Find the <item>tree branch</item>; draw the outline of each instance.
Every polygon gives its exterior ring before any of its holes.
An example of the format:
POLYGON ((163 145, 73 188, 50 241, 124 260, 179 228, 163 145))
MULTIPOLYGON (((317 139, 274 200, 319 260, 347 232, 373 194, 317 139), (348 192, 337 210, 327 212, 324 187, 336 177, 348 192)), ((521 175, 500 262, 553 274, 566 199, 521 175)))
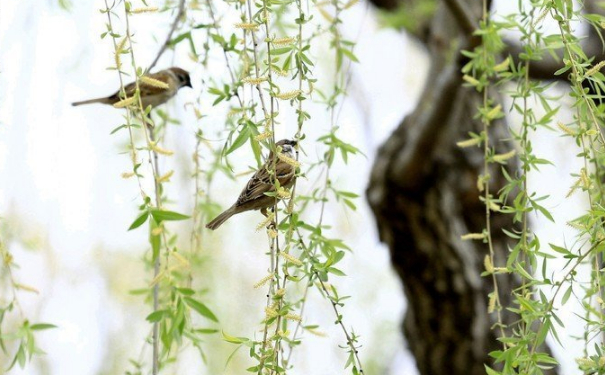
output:
POLYGON ((475 18, 470 10, 459 0, 442 0, 450 10, 456 19, 458 24, 465 34, 469 36, 473 35, 473 34, 477 28, 475 18))
POLYGON ((154 68, 158 61, 165 51, 169 45, 173 35, 177 27, 178 23, 180 19, 184 14, 185 10, 185 0, 180 0, 178 7, 178 10, 166 39, 156 56, 152 63, 148 66, 148 71, 150 71, 154 68))

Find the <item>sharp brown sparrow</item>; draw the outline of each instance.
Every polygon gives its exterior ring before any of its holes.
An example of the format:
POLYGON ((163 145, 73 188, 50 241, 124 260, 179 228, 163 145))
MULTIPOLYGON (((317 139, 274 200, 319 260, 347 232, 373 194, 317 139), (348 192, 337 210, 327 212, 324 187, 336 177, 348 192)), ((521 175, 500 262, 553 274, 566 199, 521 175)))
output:
MULTIPOLYGON (((272 171, 275 164, 275 175, 281 187, 288 188, 294 184, 296 177, 296 168, 293 164, 282 160, 287 158, 277 158, 272 151, 268 157, 264 165, 252 176, 234 204, 206 225, 207 229, 215 230, 232 216, 245 211, 254 210, 260 210, 266 217, 266 212, 267 208, 274 206, 276 197, 264 194, 270 192, 275 192, 275 186, 274 179, 268 171, 272 171)), ((290 159, 293 159, 293 150, 297 143, 296 141, 284 139, 275 144, 276 148, 281 148, 281 154, 290 159)))
MULTIPOLYGON (((172 67, 152 74, 145 76, 167 84, 168 88, 154 86, 143 81, 139 80, 140 95, 144 109, 149 105, 156 107, 164 103, 174 96, 181 87, 192 87, 189 72, 177 67, 172 67)), ((120 90, 110 96, 71 103, 75 106, 95 103, 108 104, 112 105, 122 100, 120 94, 120 90)), ((134 95, 136 88, 135 81, 123 87, 128 98, 134 95)))

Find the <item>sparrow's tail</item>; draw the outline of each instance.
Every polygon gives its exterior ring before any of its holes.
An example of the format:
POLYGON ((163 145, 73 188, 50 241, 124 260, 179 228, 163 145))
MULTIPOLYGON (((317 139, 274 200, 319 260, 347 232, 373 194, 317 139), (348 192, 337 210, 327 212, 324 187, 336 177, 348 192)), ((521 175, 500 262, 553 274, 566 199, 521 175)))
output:
POLYGON ((87 104, 97 103, 106 104, 111 104, 111 100, 109 98, 105 97, 101 98, 97 98, 83 101, 75 102, 72 103, 72 106, 77 106, 87 104))
POLYGON ((206 228, 213 230, 217 229, 220 226, 232 216, 236 213, 235 209, 236 208, 232 207, 222 213, 213 220, 206 225, 206 228))

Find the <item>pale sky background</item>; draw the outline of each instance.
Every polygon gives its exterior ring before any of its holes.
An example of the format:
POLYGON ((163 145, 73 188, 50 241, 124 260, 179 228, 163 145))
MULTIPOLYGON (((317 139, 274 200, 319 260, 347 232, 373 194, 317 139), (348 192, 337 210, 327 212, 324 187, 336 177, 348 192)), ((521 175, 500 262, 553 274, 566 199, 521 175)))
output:
MULTIPOLYGON (((0 213, 12 232, 38 246, 34 252, 15 242, 10 249, 19 265, 17 280, 40 290, 40 295, 19 293, 25 311, 36 321, 51 322, 60 328, 40 334, 40 345, 48 354, 13 374, 94 374, 126 371, 126 359, 138 356, 149 326, 143 319, 151 311, 140 298, 128 295, 128 290, 145 286, 150 276, 139 261, 147 246, 145 230, 126 232, 141 203, 135 181, 121 179, 121 173, 129 170, 130 160, 122 152, 126 134, 110 135, 110 131, 121 123, 121 111, 99 105, 73 108, 70 102, 113 93, 118 84, 116 73, 105 69, 112 64, 111 43, 98 37, 104 30, 103 1, 76 2, 70 12, 61 11, 54 1, 2 1, 0 16, 0 213)), ((407 112, 414 108, 427 71, 428 59, 416 43, 401 33, 378 27, 376 16, 361 2, 347 13, 342 31, 349 40, 359 38, 356 53, 362 62, 353 68, 352 95, 346 102, 340 121, 342 138, 360 147, 367 156, 355 158, 355 167, 338 165, 333 181, 363 196, 374 152, 407 112)), ((327 222, 334 224, 334 235, 343 237, 354 250, 342 267, 349 277, 333 280, 342 294, 351 295, 344 310, 346 324, 362 336, 362 360, 375 359, 390 374, 416 374, 412 357, 405 350, 399 324, 405 307, 400 284, 390 267, 387 249, 378 242, 370 211, 362 198, 359 211, 346 213, 337 205, 328 206, 327 222)), ((255 291, 251 286, 266 273, 265 235, 259 231, 227 237, 228 228, 254 227, 259 218, 250 213, 233 218, 222 233, 209 235, 208 258, 212 268, 210 292, 204 299, 221 318, 221 328, 236 336, 252 336, 263 311, 263 290, 255 291), (242 317, 240 311, 250 311, 250 316, 242 317)), ((535 219, 542 244, 571 242, 575 234, 564 223, 580 214, 586 202, 580 194, 564 199, 572 180, 568 177, 582 168, 572 142, 557 133, 542 131, 534 136, 535 153, 557 164, 529 177, 530 188, 552 197, 545 204, 559 221, 555 224, 535 219)), ((333 327, 328 302, 312 298, 308 315, 309 321, 321 322, 328 339, 309 337, 295 355, 296 374, 343 374, 344 352, 336 346, 345 342, 340 331, 333 327)), ((189 161, 193 150, 196 119, 183 105, 196 99, 194 90, 182 90, 167 107, 183 124, 170 129, 167 147, 177 152, 162 168, 189 161)), ((167 14, 133 16, 138 63, 149 62, 156 52, 167 27, 167 14)), ((210 369, 220 369, 222 374, 241 373, 248 356, 242 350, 226 370, 223 365, 232 348, 217 338, 209 339, 210 369)), ((187 171, 179 170, 168 191, 184 211, 190 202, 192 191, 187 171)), ((166 54, 157 67, 176 65, 192 70, 194 84, 210 76, 193 65, 184 50, 166 54)), ((566 351, 553 344, 566 373, 575 373, 573 359, 581 355, 581 345, 563 335, 566 351)), ((323 107, 314 106, 306 131, 313 140, 330 126, 323 107)), ((245 181, 221 180, 214 190, 223 206, 231 203, 245 181)), ((222 113, 202 101, 204 130, 218 135, 223 125, 222 113)), ((211 373, 194 354, 187 353, 184 359, 194 367, 180 366, 178 374, 211 373)), ((210 60, 210 70, 216 80, 228 80, 222 54, 214 53, 210 60)), ((572 312, 579 308, 571 300, 560 317, 570 324, 569 335, 583 329, 572 312)), ((293 134, 293 122, 284 121, 283 135, 293 134)), ((310 147, 306 150, 311 161, 321 151, 310 147)), ((237 157, 245 160, 251 156, 243 150, 237 157)), ((213 144, 220 148, 223 138, 213 144)))

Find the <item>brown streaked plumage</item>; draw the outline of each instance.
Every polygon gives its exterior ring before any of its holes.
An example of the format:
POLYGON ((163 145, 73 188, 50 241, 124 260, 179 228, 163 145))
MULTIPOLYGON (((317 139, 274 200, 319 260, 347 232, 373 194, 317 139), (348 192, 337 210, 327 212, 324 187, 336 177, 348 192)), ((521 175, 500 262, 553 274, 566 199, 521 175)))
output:
MULTIPOLYGON (((281 187, 289 188, 294 184, 296 176, 296 167, 276 158, 272 151, 263 166, 252 176, 234 204, 206 225, 207 229, 215 230, 232 216, 245 211, 254 210, 260 210, 265 214, 266 209, 275 205, 275 198, 264 194, 275 191, 275 185, 269 171, 273 169, 274 163, 277 178, 281 187)), ((281 146, 283 155, 293 158, 293 148, 298 142, 285 139, 276 143, 276 147, 281 146)))
MULTIPOLYGON (((172 67, 152 74, 147 75, 147 77, 166 83, 169 88, 162 88, 150 85, 144 82, 139 81, 140 92, 142 103, 145 108, 149 105, 156 107, 164 103, 174 96, 181 87, 192 87, 189 74, 187 71, 177 67, 172 67)), ((82 101, 72 103, 73 106, 96 103, 107 104, 113 105, 121 100, 120 95, 120 89, 117 92, 107 97, 98 98, 82 101)), ((124 86, 126 97, 131 97, 135 94, 136 86, 135 81, 124 86)))

